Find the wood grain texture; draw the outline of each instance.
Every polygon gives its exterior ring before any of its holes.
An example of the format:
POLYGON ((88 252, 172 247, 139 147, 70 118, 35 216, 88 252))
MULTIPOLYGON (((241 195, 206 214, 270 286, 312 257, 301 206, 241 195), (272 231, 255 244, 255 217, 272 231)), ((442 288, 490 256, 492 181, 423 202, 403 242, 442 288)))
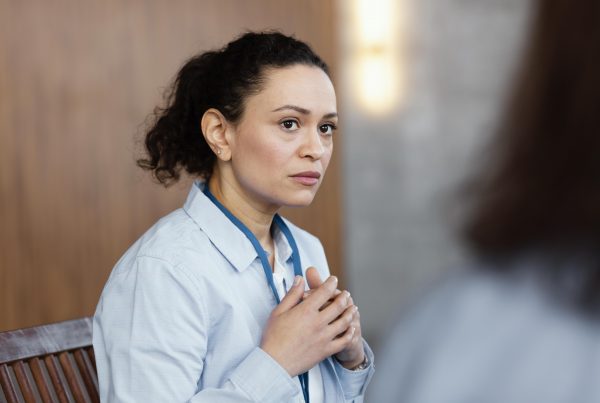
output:
POLYGON ((22 396, 18 395, 18 384, 11 375, 11 369, 8 365, 0 364, 0 387, 3 396, 6 401, 10 403, 22 401, 22 396))
POLYGON ((38 396, 35 392, 33 379, 29 375, 25 368, 25 364, 20 360, 12 365, 17 380, 19 385, 20 390, 25 402, 36 402, 36 398, 38 398, 38 396))
POLYGON ((44 363, 45 362, 34 356, 29 362, 31 370, 40 394, 41 398, 44 403, 51 402, 53 403, 58 402, 58 398, 52 386, 52 384, 46 368, 44 363))
POLYGON ((99 402, 97 373, 95 365, 88 355, 92 348, 91 317, 5 332, 0 332, 0 401, 33 403, 44 402, 68 402, 95 403, 99 402))
POLYGON ((0 332, 0 362, 8 362, 70 350, 91 347, 92 333, 92 319, 88 317, 73 320, 4 332, 0 332))
POLYGON ((69 387, 69 384, 55 355, 49 355, 43 358, 51 383, 52 388, 56 393, 58 400, 62 403, 71 403, 75 401, 72 393, 69 387))
POLYGON ((90 398, 93 403, 99 403, 99 394, 98 383, 95 369, 94 368, 86 353, 84 349, 80 349, 73 352, 73 355, 83 382, 85 386, 85 390, 91 394, 90 398))
MULTIPOLYGON (((155 184, 135 164, 144 120, 161 100, 161 94, 181 64, 198 51, 221 46, 246 29, 276 28, 307 41, 333 66, 334 56, 333 1, 243 0, 90 2, 68 0, 27 2, 0 0, 0 331, 91 315, 111 268, 132 242, 161 216, 182 205, 189 186, 188 181, 167 190, 155 184)), ((335 152, 328 174, 317 198, 310 208, 284 211, 285 216, 321 238, 333 271, 341 276, 342 259, 339 164, 335 152)))

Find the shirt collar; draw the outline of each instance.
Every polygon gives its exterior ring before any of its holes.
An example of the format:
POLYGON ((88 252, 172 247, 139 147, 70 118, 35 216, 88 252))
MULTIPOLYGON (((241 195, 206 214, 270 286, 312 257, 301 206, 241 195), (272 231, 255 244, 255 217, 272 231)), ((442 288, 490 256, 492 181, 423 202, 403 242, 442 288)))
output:
POLYGON ((275 226, 275 229, 273 231, 274 246, 277 251, 277 254, 281 262, 287 262, 291 259, 292 255, 292 250, 285 236, 278 226, 275 226))
POLYGON ((221 211, 203 192, 205 184, 200 181, 195 181, 190 191, 183 209, 208 237, 210 240, 221 253, 238 271, 242 271, 249 267, 258 256, 254 248, 248 239, 221 211))
MULTIPOLYGON (((215 246, 238 271, 242 271, 251 265, 258 255, 248 238, 244 235, 203 192, 205 183, 200 181, 195 181, 190 191, 184 206, 185 211, 208 237, 215 246)), ((292 250, 282 231, 277 226, 273 232, 275 247, 282 262, 287 262, 292 256, 292 250)))

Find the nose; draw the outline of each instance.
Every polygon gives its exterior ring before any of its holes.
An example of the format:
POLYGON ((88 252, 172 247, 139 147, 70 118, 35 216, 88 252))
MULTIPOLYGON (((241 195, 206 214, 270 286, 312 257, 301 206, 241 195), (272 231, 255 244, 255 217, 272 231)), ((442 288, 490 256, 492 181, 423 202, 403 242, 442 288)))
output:
POLYGON ((308 131, 304 137, 304 140, 300 149, 300 156, 304 158, 309 158, 315 160, 319 160, 324 155, 325 151, 325 146, 324 146, 321 134, 317 131, 308 131))

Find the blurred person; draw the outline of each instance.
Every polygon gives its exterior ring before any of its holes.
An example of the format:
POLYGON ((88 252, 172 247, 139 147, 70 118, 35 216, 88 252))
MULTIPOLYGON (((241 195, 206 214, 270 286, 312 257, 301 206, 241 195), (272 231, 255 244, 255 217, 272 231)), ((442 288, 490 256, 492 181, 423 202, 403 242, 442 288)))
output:
POLYGON ((483 169, 474 179, 464 234, 475 253, 477 263, 455 275, 450 275, 423 295, 400 316, 383 347, 376 377, 366 400, 373 403, 533 403, 588 403, 600 401, 600 263, 600 5, 598 1, 539 0, 536 5, 529 44, 501 124, 483 169))
POLYGON ((197 178, 183 207, 162 218, 135 243, 116 264, 104 288, 93 321, 93 340, 102 402, 274 402, 360 402, 373 371, 373 355, 362 338, 358 311, 347 291, 337 291, 337 278, 330 277, 325 254, 319 240, 276 214, 282 206, 306 206, 312 202, 330 160, 337 121, 336 95, 326 65, 305 43, 276 32, 244 34, 221 49, 194 56, 180 69, 165 108, 157 110, 154 123, 145 136, 147 156, 137 163, 151 172, 166 186, 178 180, 182 169, 197 178))

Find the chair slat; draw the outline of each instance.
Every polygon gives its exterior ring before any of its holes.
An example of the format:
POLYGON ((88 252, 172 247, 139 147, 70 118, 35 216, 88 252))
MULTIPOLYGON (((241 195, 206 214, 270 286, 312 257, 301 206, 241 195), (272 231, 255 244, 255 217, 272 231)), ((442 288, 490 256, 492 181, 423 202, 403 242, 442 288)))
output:
POLYGON ((18 383, 10 366, 3 364, 0 367, 0 385, 2 388, 8 403, 24 403, 24 400, 18 386, 18 383))
POLYGON ((2 388, 5 397, 8 403, 17 403, 17 397, 12 384, 9 377, 7 365, 3 364, 0 367, 0 385, 2 388))
POLYGON ((0 403, 100 403, 96 365, 92 342, 92 318, 88 317, 79 319, 16 330, 0 332, 0 403))
POLYGON ((29 360, 29 365, 31 369, 32 373, 43 403, 58 403, 58 398, 54 392, 50 378, 46 368, 45 367, 45 363, 38 358, 35 357, 29 360))
POLYGON ((93 366, 95 370, 97 369, 95 357, 95 354, 92 346, 89 347, 85 348, 86 353, 87 352, 93 366))
POLYGON ((97 378, 96 372, 92 365, 93 365, 88 356, 85 349, 78 349, 73 352, 74 357, 77 364, 83 380, 91 400, 94 403, 99 403, 99 398, 97 378))
POLYGON ((64 352, 57 355, 62 368, 63 372, 72 392, 74 398, 76 402, 91 403, 91 400, 86 392, 80 372, 76 363, 74 360, 71 352, 64 352))
POLYGON ((73 403, 74 401, 73 397, 70 390, 69 391, 69 386, 59 365, 55 356, 53 355, 49 355, 44 358, 44 361, 49 375, 55 390, 58 398, 61 403, 73 403))
POLYGON ((27 364, 22 361, 17 361, 11 365, 15 373, 16 378, 19 384, 21 392, 26 403, 37 403, 42 402, 35 386, 35 382, 29 369, 27 366, 27 364))

